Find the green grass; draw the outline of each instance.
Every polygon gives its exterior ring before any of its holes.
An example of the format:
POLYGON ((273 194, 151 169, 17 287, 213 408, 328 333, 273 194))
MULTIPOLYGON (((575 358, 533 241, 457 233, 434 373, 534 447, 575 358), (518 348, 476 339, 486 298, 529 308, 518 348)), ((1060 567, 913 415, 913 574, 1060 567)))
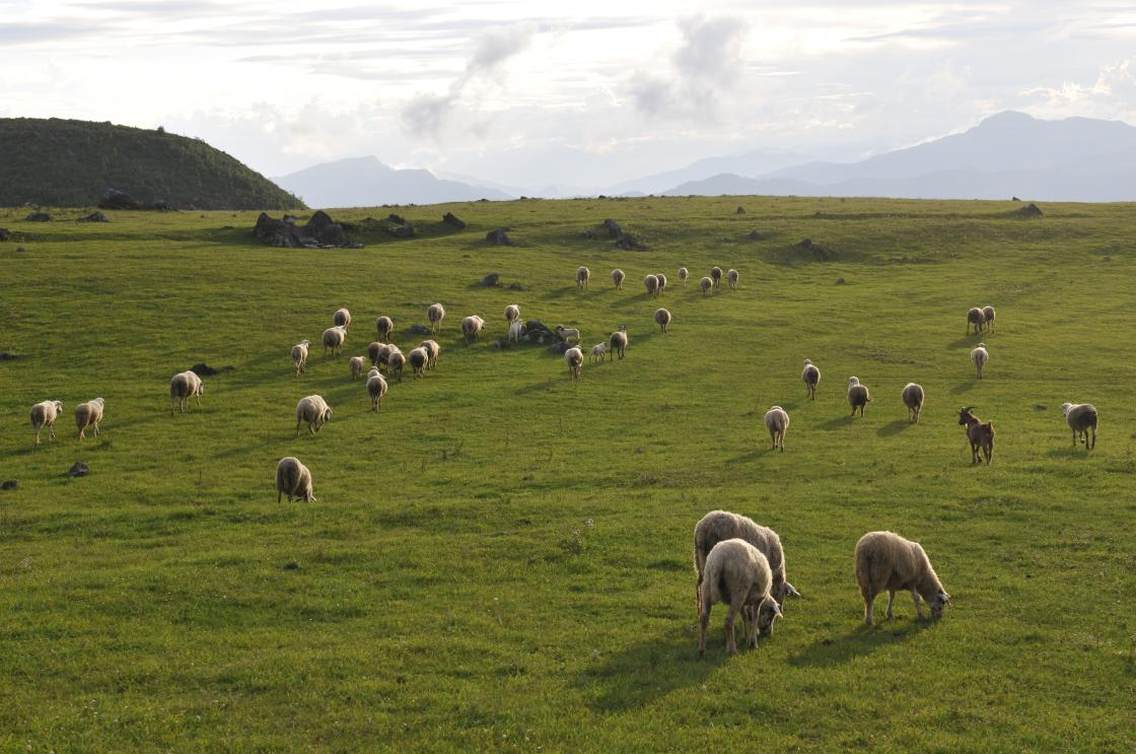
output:
MULTIPOLYGON (((374 236, 363 250, 275 250, 252 244, 253 213, 114 214, 107 226, 21 223, 24 210, 0 211, 0 224, 18 235, 0 246, 0 349, 21 357, 0 363, 0 479, 19 479, 19 489, 0 493, 0 751, 640 750, 1132 751, 1136 721, 1136 384, 1136 262, 1131 205, 1045 205, 1042 219, 1012 218, 1012 204, 867 200, 656 199, 535 201, 399 209, 426 234, 409 242, 374 236), (718 606, 706 658, 697 659, 690 548, 693 523, 716 507, 745 513, 781 532, 791 581, 804 593, 759 649, 725 657, 718 606), (356 317, 346 351, 362 354, 378 314, 391 314, 400 333, 438 300, 448 308, 439 367, 425 379, 393 384, 381 414, 370 414, 363 384, 349 380, 346 362, 315 355, 305 378, 291 376, 288 347, 329 327, 333 309, 346 304, 356 317), (865 630, 851 552, 863 532, 886 527, 923 542, 955 603, 939 624, 916 623, 909 599, 897 599, 896 621, 865 630), (536 347, 495 350, 505 304, 517 302, 525 317, 582 328, 587 347, 624 322, 632 340, 626 360, 591 367, 572 385, 561 360, 536 347), (235 369, 208 379, 203 409, 169 416, 168 377, 198 361, 235 369), (999 309, 986 380, 974 381, 964 311, 990 303, 999 309), (274 463, 292 453, 314 471, 317 504, 276 504, 274 463), (965 402, 998 428, 994 465, 972 468, 956 411, 965 402), (1058 407, 1065 400, 1095 402, 1103 417, 1096 451, 1073 450, 1058 407), (741 270, 741 289, 705 298, 674 280, 680 263, 700 277, 713 263, 741 270), (293 437, 295 401, 318 391, 336 411, 320 435, 293 437), (66 402, 58 440, 33 449, 28 409, 48 397, 66 402), (655 270, 668 273, 672 334, 659 336, 639 281, 655 270), (101 394, 108 403, 102 438, 77 443, 73 405, 101 394), (611 216, 651 247, 626 253, 580 233, 611 216), (786 453, 771 453, 760 417, 775 402, 792 414, 786 453), (849 420, 843 383, 855 373, 874 395, 865 419, 849 420), (923 422, 909 427, 898 393, 912 379, 929 394, 923 422), (461 316, 484 315, 491 338, 467 348, 456 337, 461 316), (798 373, 806 356, 823 370, 818 401, 806 402, 798 373), (483 233, 508 224, 518 247, 487 247, 483 233), (792 249, 805 236, 835 254, 823 263, 792 249), (470 223, 468 231, 448 234, 435 224, 448 208, 470 223), (590 291, 576 291, 573 270, 583 262, 594 271, 590 291), (523 291, 476 286, 492 270, 523 291), (626 291, 614 291, 606 277, 615 265, 629 273, 626 291), (80 457, 93 471, 79 480, 63 474, 80 457)), ((347 221, 386 211, 333 212, 347 221)))

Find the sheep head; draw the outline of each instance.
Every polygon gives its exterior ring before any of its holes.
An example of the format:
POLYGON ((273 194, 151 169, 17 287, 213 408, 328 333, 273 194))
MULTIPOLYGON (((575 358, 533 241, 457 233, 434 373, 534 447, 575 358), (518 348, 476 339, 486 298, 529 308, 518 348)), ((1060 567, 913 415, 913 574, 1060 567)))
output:
POLYGON ((784 581, 778 586, 778 592, 775 596, 779 602, 783 602, 785 598, 789 597, 800 598, 801 594, 791 583, 784 581))
POLYGON ((774 621, 783 615, 782 610, 777 601, 770 596, 765 598, 756 609, 756 626, 760 635, 764 637, 770 636, 772 632, 774 621))
POLYGON ((977 421, 977 418, 972 414, 973 406, 969 407, 960 408, 958 425, 966 425, 973 421, 977 421))
POLYGON ((932 601, 930 607, 932 618, 937 620, 942 617, 945 606, 952 604, 950 595, 944 591, 940 590, 935 596, 932 601))

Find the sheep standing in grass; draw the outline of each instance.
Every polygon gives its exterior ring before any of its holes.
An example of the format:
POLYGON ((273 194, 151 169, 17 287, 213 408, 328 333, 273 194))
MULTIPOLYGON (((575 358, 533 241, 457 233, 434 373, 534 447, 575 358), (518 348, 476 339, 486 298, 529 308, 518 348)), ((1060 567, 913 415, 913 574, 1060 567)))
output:
POLYGON ((620 269, 612 269, 611 276, 614 286, 618 290, 622 290, 625 277, 625 273, 620 269))
POLYGON ((857 543, 855 550, 855 574, 865 605, 865 624, 873 625, 873 605, 875 597, 884 591, 888 591, 887 620, 893 619, 893 605, 895 594, 899 590, 911 592, 918 617, 923 618, 921 600, 929 603, 932 618, 939 619, 946 605, 951 605, 951 600, 934 570, 926 553, 919 543, 910 541, 890 531, 878 531, 865 534, 857 543))
POLYGON ((607 351, 607 345, 604 341, 593 346, 590 352, 589 359, 592 363, 603 362, 607 351))
POLYGON ((771 593, 780 605, 788 597, 799 597, 800 593, 786 578, 784 550, 779 536, 774 530, 756 523, 748 517, 723 510, 715 510, 706 514, 695 526, 693 554, 697 576, 696 589, 696 604, 701 612, 701 589, 704 579, 705 564, 708 554, 716 544, 727 539, 740 538, 757 548, 766 558, 772 573, 771 593))
POLYGON ((506 334, 506 344, 511 345, 519 344, 525 333, 525 327, 523 323, 519 321, 514 321, 509 324, 506 334))
POLYGON ((713 286, 713 282, 712 278, 708 277, 702 277, 699 284, 702 292, 704 296, 709 294, 713 286))
POLYGON ((39 446, 41 431, 46 427, 49 431, 49 439, 53 441, 56 437, 54 430, 54 423, 62 411, 63 403, 57 400, 47 400, 33 405, 30 416, 31 424, 35 432, 35 444, 39 446))
POLYGON ((662 334, 667 334, 669 330, 669 325, 672 320, 672 314, 665 308, 658 308, 654 314, 654 321, 660 326, 662 334))
POLYGON ((379 341, 373 341, 367 345, 367 356, 373 366, 379 366, 381 357, 385 356, 385 352, 390 349, 388 345, 379 341))
POLYGON ((772 442, 772 449, 780 448, 783 453, 784 450, 784 438, 790 423, 790 419, 788 413, 780 406, 775 405, 764 415, 764 422, 770 435, 772 442))
POLYGON ((310 340, 305 339, 291 348, 291 357, 296 376, 304 374, 309 354, 310 344, 310 340))
POLYGON ((677 271, 677 277, 684 287, 686 287, 689 276, 689 270, 684 266, 680 266, 677 271))
POLYGON ((347 308, 339 308, 333 315, 333 325, 343 327, 344 331, 348 331, 352 320, 350 312, 347 308))
POLYGON ((560 338, 566 342, 570 342, 574 341, 578 344, 580 341, 581 336, 579 328, 567 328, 561 325, 557 325, 554 329, 554 331, 560 338))
POLYGON ((446 314, 443 306, 439 303, 434 303, 428 308, 427 313, 428 320, 430 323, 431 334, 436 333, 437 329, 441 324, 444 319, 446 314))
POLYGON ((432 369, 435 367, 440 354, 441 349, 439 344, 434 340, 428 339, 423 341, 419 344, 422 348, 426 349, 429 359, 427 366, 428 369, 432 369))
POLYGON ((570 378, 577 381, 581 375, 584 358, 581 350, 578 346, 567 349, 564 354, 564 359, 569 371, 570 378))
POLYGON ((584 266, 579 266, 576 272, 576 284, 578 289, 587 289, 590 278, 590 271, 588 267, 584 266))
POLYGON ((391 317, 384 315, 376 318, 376 330, 381 341, 385 342, 389 342, 394 328, 394 324, 391 317))
POLYGON ((204 383, 200 376, 191 370, 175 374, 170 380, 171 413, 175 411, 175 406, 183 413, 187 410, 190 397, 196 398, 197 406, 201 406, 201 397, 204 391, 204 383))
POLYGON ((973 328, 973 335, 978 335, 983 327, 984 321, 983 311, 977 307, 971 307, 967 312, 967 334, 970 335, 973 328))
POLYGON ((354 356, 349 359, 349 366, 351 377, 353 381, 362 376, 366 368, 367 360, 364 356, 354 356))
POLYGON ((339 355, 344 344, 347 334, 346 329, 342 326, 334 326, 324 331, 322 335, 322 341, 324 349, 326 355, 330 352, 332 356, 339 355))
POLYGON ((613 359, 615 354, 618 354, 619 359, 623 359, 629 342, 629 336, 626 329, 623 325, 620 329, 612 333, 609 339, 609 360, 613 359))
POLYGON ((739 279, 739 272, 735 269, 729 269, 726 274, 728 285, 731 290, 736 290, 739 279))
POLYGON ((847 394, 851 409, 851 415, 854 417, 858 408, 862 418, 867 403, 871 401, 870 393, 867 386, 861 384, 857 377, 853 376, 848 379, 848 390, 847 394))
POLYGON ((806 387, 806 393, 810 400, 815 400, 816 392, 817 387, 821 378, 819 370, 810 359, 804 359, 804 366, 801 377, 806 387))
POLYGON ((770 593, 772 579, 771 570, 766 558, 758 549, 744 540, 736 538, 718 542, 707 555, 700 594, 699 637, 699 656, 705 653, 706 635, 712 605, 721 602, 728 605, 725 627, 726 650, 730 655, 737 652, 734 624, 737 613, 742 614, 746 645, 756 649, 758 635, 770 636, 774 621, 782 615, 781 607, 770 593))
POLYGON ((311 395, 301 399, 296 405, 296 435, 298 436, 302 425, 306 423, 311 434, 318 432, 332 417, 332 409, 321 395, 311 395))
POLYGON ((367 391, 370 398, 372 411, 377 411, 381 409, 381 402, 388 390, 388 385, 381 373, 377 368, 372 368, 367 377, 366 386, 367 391))
POLYGON ((1094 449, 1095 445, 1098 422, 1098 411, 1092 404, 1074 404, 1067 402, 1062 404, 1062 411, 1069 427, 1072 431, 1073 445, 1077 446, 1082 436, 1087 449, 1094 449))
POLYGON ((505 308, 504 313, 507 331, 511 325, 516 322, 519 322, 521 313, 519 306, 514 304, 510 304, 505 308))
POLYGON ((984 328, 989 332, 993 332, 996 316, 996 312, 993 306, 988 305, 982 308, 984 328))
POLYGON ((717 266, 711 268, 709 275, 713 283, 713 288, 719 288, 721 280, 723 276, 723 270, 717 266))
POLYGON ((989 353, 984 343, 979 343, 970 353, 970 358, 976 369, 976 378, 981 380, 983 376, 983 370, 989 359, 989 353))
POLYGON ((75 417, 79 440, 82 441, 85 437, 85 431, 89 428, 93 430, 95 437, 100 435, 100 423, 104 416, 105 401, 101 396, 90 401, 77 405, 75 411, 75 417))
POLYGON ((661 296, 664 292, 667 286, 668 282, 666 275, 662 273, 657 273, 655 276, 657 280, 658 287, 657 288, 657 295, 661 296))
POLYGON ((461 325, 461 331, 467 343, 477 340, 484 326, 484 321, 480 316, 474 315, 463 318, 461 325))
POLYGON ((412 368, 413 377, 422 377, 429 360, 429 355, 425 348, 420 346, 411 350, 407 355, 407 359, 412 368))
POLYGON ((278 504, 286 494, 289 503, 297 499, 306 502, 316 502, 313 492, 312 476, 309 469, 295 457, 285 457, 279 461, 276 470, 276 487, 278 494, 278 504))
POLYGON ((659 281, 657 275, 653 274, 647 274, 644 279, 644 283, 646 294, 650 297, 659 295, 659 281))
POLYGON ((903 389, 901 395, 902 401, 907 408, 909 413, 909 421, 914 422, 918 422, 920 418, 925 399, 925 395, 923 387, 916 383, 907 383, 903 389))
POLYGON ((980 460, 980 453, 985 456, 986 466, 991 463, 994 444, 995 431, 991 422, 982 422, 977 416, 972 413, 974 407, 965 407, 960 410, 958 423, 966 428, 966 434, 972 450, 972 464, 978 464, 980 460))
POLYGON ((402 374, 406 361, 405 355, 395 347, 392 348, 387 357, 387 373, 392 377, 396 376, 401 384, 402 378, 402 374))

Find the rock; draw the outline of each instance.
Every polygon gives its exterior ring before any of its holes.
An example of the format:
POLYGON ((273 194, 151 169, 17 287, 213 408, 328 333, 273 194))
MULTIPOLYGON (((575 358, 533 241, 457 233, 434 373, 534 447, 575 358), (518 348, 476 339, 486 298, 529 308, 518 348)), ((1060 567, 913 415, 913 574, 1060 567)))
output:
POLYGON ((109 188, 98 205, 100 209, 123 210, 135 210, 143 208, 141 204, 124 192, 111 188, 109 188))
POLYGON ((10 238, 10 234, 8 230, 4 228, 0 228, 0 242, 6 241, 10 238))
POLYGON ((0 482, 0 490, 13 490, 18 488, 18 480, 11 479, 0 482))
POLYGON ((235 369, 232 365, 227 365, 220 368, 214 368, 203 362, 198 362, 189 369, 201 377, 212 376, 220 373, 233 371, 235 369))
POLYGON ((562 341, 554 343, 548 347, 548 352, 557 355, 563 355, 570 347, 569 343, 562 341))
POLYGON ((507 228, 500 227, 488 232, 485 237, 488 242, 495 245, 513 246, 514 244, 507 234, 507 228))
POLYGON ((620 239, 623 235, 623 231, 621 225, 612 219, 608 218, 601 223, 602 227, 607 230, 610 238, 615 239, 620 239))
POLYGON ((25 217, 25 221, 32 222, 49 222, 52 217, 48 214, 43 212, 32 212, 25 217))
POLYGON ((408 223, 403 217, 399 215, 394 213, 390 213, 387 218, 388 222, 393 223, 399 225, 403 225, 408 223))
POLYGON ((467 224, 451 212, 446 212, 443 216, 442 221, 443 223, 452 227, 458 230, 464 230, 467 224))
POLYGON ((11 352, 0 352, 0 361, 9 361, 18 359, 20 357, 16 354, 11 352))
POLYGON ((763 240, 769 237, 769 234, 763 232, 755 229, 750 232, 746 237, 750 240, 763 240))
POLYGON ((518 282, 511 282, 507 287, 508 290, 515 291, 522 291, 526 290, 524 286, 518 282))
POLYGON ((157 200, 152 203, 144 207, 144 209, 148 209, 160 211, 175 211, 175 208, 164 200, 157 200))
POLYGON ((316 248, 347 247, 351 246, 347 239, 343 226, 334 222, 326 212, 320 210, 315 212, 306 225, 300 226, 282 219, 274 219, 262 212, 259 217, 253 231, 256 238, 264 244, 282 248, 316 248))
POLYGON ((746 214, 746 210, 742 206, 738 206, 736 209, 736 214, 739 215, 746 214))
POLYGON ((843 277, 838 277, 835 281, 836 286, 837 285, 843 285, 847 283, 843 277))
POLYGON ((618 248, 625 250, 646 250, 648 247, 637 239, 637 238, 629 234, 624 234, 615 241, 614 245, 618 248))
POLYGON ((594 240, 598 238, 597 232, 593 229, 589 228, 581 232, 581 237, 588 240, 594 240))
POLYGON ((809 249, 813 248, 813 241, 809 238, 803 238, 798 244, 799 247, 803 249, 809 249))
POLYGON ((416 235, 416 231, 413 225, 409 224, 396 224, 392 222, 388 222, 385 229, 387 233, 397 238, 410 238, 416 235))
POLYGON ((489 273, 482 278, 481 285, 485 287, 494 287, 499 285, 500 277, 499 273, 489 273))
POLYGON ((105 223, 110 221, 102 211, 96 211, 88 215, 77 219, 77 222, 100 222, 105 223))
POLYGON ((18 246, 15 251, 18 253, 24 253, 27 251, 25 247, 21 246, 18 246))
POLYGON ((1021 201, 1019 197, 1015 196, 1012 196, 1011 201, 1015 202, 1019 202, 1021 201))
POLYGON ((1043 212, 1036 204, 1032 202, 1012 212, 1013 215, 1021 217, 1038 217, 1042 216, 1043 212))
POLYGON ((88 475, 90 472, 89 466, 84 462, 80 461, 76 461, 70 468, 67 473, 68 476, 75 477, 80 477, 88 475))

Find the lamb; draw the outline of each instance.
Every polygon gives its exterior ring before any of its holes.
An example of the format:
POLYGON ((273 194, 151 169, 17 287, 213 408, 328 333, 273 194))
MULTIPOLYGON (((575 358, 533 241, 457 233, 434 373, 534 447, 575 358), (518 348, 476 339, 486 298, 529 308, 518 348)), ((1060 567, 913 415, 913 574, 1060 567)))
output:
POLYGON ((660 326, 662 334, 667 334, 669 329, 669 325, 672 319, 672 314, 665 308, 658 308, 654 314, 654 321, 660 326))
POLYGON ((662 273, 656 273, 656 277, 658 285, 657 294, 661 296, 663 293, 668 283, 666 275, 662 273))
POLYGON ((435 367, 441 350, 440 345, 434 340, 428 339, 422 341, 419 345, 426 350, 429 357, 427 368, 432 369, 435 367))
POLYGON ((784 450, 784 437, 790 423, 790 419, 788 413, 780 406, 775 405, 764 415, 764 421, 772 441, 772 449, 780 448, 783 453, 784 450))
POLYGON ((1095 448, 1096 433, 1098 424, 1098 411, 1092 404, 1074 404, 1067 402, 1062 404, 1062 411, 1069 427, 1072 431, 1073 445, 1077 446, 1082 436, 1087 450, 1095 448))
POLYGON ((592 347, 589 358, 592 363, 595 363, 596 361, 603 362, 607 352, 607 344, 604 342, 600 342, 592 347))
POLYGON ((848 379, 848 399, 852 410, 851 415, 854 417, 858 408, 862 418, 866 404, 872 400, 867 386, 861 384, 857 377, 853 376, 848 379))
POLYGON ((865 623, 870 626, 874 625, 873 606, 875 597, 884 590, 888 591, 887 620, 893 619, 893 604, 896 591, 902 590, 911 592, 919 620, 923 618, 921 600, 929 603, 932 618, 937 620, 941 617, 945 606, 953 603, 934 570, 926 553, 919 543, 910 541, 890 531, 874 531, 861 536, 855 547, 855 574, 865 605, 865 623))
POLYGON ((723 275, 722 268, 715 266, 711 268, 709 275, 713 283, 713 288, 719 288, 721 279, 723 275))
POLYGON ((802 380, 806 387, 806 393, 810 400, 815 400, 816 390, 821 378, 819 370, 810 359, 804 359, 804 366, 802 374, 802 380))
POLYGON ((689 277, 689 270, 684 266, 680 266, 677 271, 677 276, 680 281, 685 288, 689 277))
POLYGON ((659 295, 659 280, 656 274, 647 274, 644 279, 644 285, 646 290, 646 294, 650 297, 659 295))
POLYGON ((425 348, 420 346, 411 350, 407 356, 407 359, 412 368, 414 377, 422 377, 429 360, 429 354, 425 348))
POLYGON ((984 343, 979 343, 970 353, 970 359, 975 366, 977 379, 981 380, 983 375, 983 369, 989 359, 989 353, 984 343))
POLYGON ((779 536, 774 530, 756 523, 748 517, 721 510, 715 510, 706 514, 696 525, 694 531, 694 564, 697 572, 696 603, 701 611, 701 590, 707 555, 716 544, 727 539, 740 538, 757 548, 766 558, 772 573, 771 593, 780 605, 788 597, 800 597, 800 592, 786 580, 784 551, 779 536))
POLYGON ((339 355, 346 338, 347 332, 344 326, 334 326, 324 331, 322 335, 322 342, 324 347, 325 355, 330 351, 333 356, 339 355))
POLYGON ((472 315, 464 318, 461 323, 461 330, 467 343, 477 340, 480 333, 484 325, 484 321, 480 316, 472 315))
POLYGON ((315 434, 320 428, 332 418, 332 409, 321 395, 311 395, 301 399, 296 405, 296 416, 297 420, 296 431, 298 437, 302 424, 307 423, 310 433, 315 434))
POLYGON ((746 645, 756 649, 758 635, 771 636, 774 621, 782 615, 781 607, 770 593, 772 575, 766 557, 756 548, 744 540, 735 538, 719 542, 710 551, 706 559, 700 594, 699 637, 699 655, 704 655, 710 613, 713 603, 722 602, 729 606, 725 623, 726 649, 730 655, 737 652, 734 624, 735 616, 741 611, 746 645))
POLYGON ((566 328, 561 325, 557 325, 554 330, 560 338, 566 342, 574 341, 578 344, 580 341, 581 336, 579 328, 566 328))
POLYGON ((995 310, 993 306, 987 305, 982 310, 984 325, 985 329, 990 332, 993 332, 995 322, 996 314, 995 310))
POLYGON ((75 418, 78 431, 78 438, 81 442, 85 437, 85 431, 89 428, 93 429, 94 435, 99 437, 100 431, 99 423, 103 420, 105 401, 101 396, 90 401, 77 405, 75 411, 75 418))
POLYGON ((713 286, 713 280, 709 277, 702 277, 700 281, 700 288, 704 296, 709 294, 713 286))
POLYGON ((380 339, 384 342, 389 342, 394 328, 394 324, 392 318, 383 314, 376 319, 376 329, 380 339))
POLYGON ((514 322, 518 322, 521 314, 519 306, 514 304, 510 304, 505 308, 504 312, 507 328, 514 322))
POLYGON ((40 435, 43 428, 48 428, 50 441, 56 439, 54 428, 54 423, 63 410, 63 402, 56 400, 46 400, 32 406, 30 416, 31 424, 35 432, 35 444, 40 445, 40 435))
POLYGON ((584 266, 581 266, 577 269, 575 277, 577 288, 587 289, 590 277, 590 271, 588 267, 584 266))
POLYGON ((506 334, 506 344, 519 344, 521 339, 525 333, 525 327, 523 323, 519 321, 513 321, 508 326, 506 334))
POLYGON ((349 366, 351 377, 353 381, 362 376, 368 360, 362 356, 354 356, 349 359, 349 366))
POLYGON ((909 421, 914 422, 918 422, 920 418, 922 409, 925 401, 925 392, 921 385, 914 383, 907 383, 903 389, 901 395, 902 400, 909 412, 909 421))
POLYGON ((377 368, 373 368, 368 375, 366 383, 366 387, 371 403, 371 411, 377 411, 381 409, 381 402, 388 390, 388 385, 381 373, 377 368))
POLYGON ((629 342, 629 336, 625 326, 621 326, 621 328, 610 335, 609 342, 609 360, 613 359, 617 352, 619 359, 623 359, 629 342))
POLYGON ((291 357, 296 376, 304 374, 309 352, 311 342, 307 338, 298 343, 291 348, 291 357))
POLYGON ((343 327, 345 331, 349 329, 352 320, 350 312, 347 308, 339 308, 333 315, 333 325, 343 327))
POLYGON ((189 398, 195 397, 199 408, 204 390, 204 384, 200 376, 191 370, 176 374, 172 377, 170 383, 171 413, 173 413, 175 404, 183 414, 187 409, 189 398))
POLYGON ((972 413, 974 407, 963 407, 959 413, 959 426, 966 426, 966 434, 972 450, 972 464, 978 464, 980 460, 980 450, 985 457, 986 465, 989 465, 992 459, 995 432, 992 423, 988 422, 983 423, 977 416, 972 413))
POLYGON ((973 334, 978 335, 983 327, 984 321, 984 316, 982 310, 977 307, 971 307, 967 312, 967 326, 966 335, 971 334, 971 328, 973 328, 973 334))
POLYGON ((566 350, 564 354, 564 360, 568 367, 570 378, 577 381, 581 376, 583 360, 583 353, 579 347, 575 346, 566 350))
POLYGON ((297 458, 289 456, 281 459, 278 463, 276 470, 276 487, 278 494, 278 503, 281 502, 282 496, 286 495, 289 503, 296 499, 306 502, 316 502, 313 492, 312 476, 309 469, 301 462, 297 458))
POLYGON ((427 313, 428 320, 430 323, 431 334, 436 333, 437 329, 441 324, 445 317, 445 310, 441 303, 434 303, 428 308, 427 313))
POLYGON ((387 374, 393 377, 397 375, 399 383, 402 383, 402 373, 406 360, 405 355, 396 347, 393 346, 387 357, 387 374))
POLYGON ((729 287, 732 290, 736 290, 739 278, 739 272, 735 269, 731 269, 727 271, 726 275, 729 287))
POLYGON ((614 285, 617 290, 623 290, 623 282, 625 278, 625 273, 620 269, 617 268, 612 270, 611 277, 614 285))

